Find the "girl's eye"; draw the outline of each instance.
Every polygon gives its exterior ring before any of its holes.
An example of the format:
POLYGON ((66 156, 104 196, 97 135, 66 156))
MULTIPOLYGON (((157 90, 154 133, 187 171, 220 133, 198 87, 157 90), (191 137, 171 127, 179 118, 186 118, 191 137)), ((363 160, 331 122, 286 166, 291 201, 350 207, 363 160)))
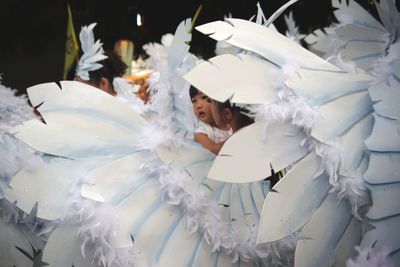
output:
POLYGON ((204 100, 209 99, 207 98, 209 97, 205 96, 200 97, 204 100))
POLYGON ((208 103, 212 103, 212 100, 211 99, 207 97, 207 101, 208 103))
POLYGON ((192 104, 193 103, 196 103, 196 99, 192 98, 194 99, 191 99, 192 104))

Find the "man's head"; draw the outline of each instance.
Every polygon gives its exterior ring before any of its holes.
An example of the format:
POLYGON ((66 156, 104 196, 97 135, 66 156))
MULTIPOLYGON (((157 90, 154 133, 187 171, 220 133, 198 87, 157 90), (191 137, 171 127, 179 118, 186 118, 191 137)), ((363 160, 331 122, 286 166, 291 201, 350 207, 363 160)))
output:
POLYGON ((104 54, 108 57, 98 62, 102 67, 96 70, 88 72, 90 80, 84 80, 79 75, 75 76, 75 80, 91 85, 100 89, 112 95, 116 95, 113 85, 113 81, 115 77, 121 77, 125 72, 127 66, 125 64, 121 59, 115 52, 111 51, 106 51, 104 54))

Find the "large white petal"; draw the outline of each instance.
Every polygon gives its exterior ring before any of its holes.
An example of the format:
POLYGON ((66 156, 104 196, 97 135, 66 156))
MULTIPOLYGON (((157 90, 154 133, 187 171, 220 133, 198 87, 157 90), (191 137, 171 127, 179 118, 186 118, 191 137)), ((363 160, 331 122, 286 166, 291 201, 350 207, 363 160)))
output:
POLYGON ((293 132, 294 129, 289 125, 283 125, 278 123, 270 125, 266 128, 266 124, 261 122, 257 122, 238 131, 226 141, 219 154, 216 158, 208 174, 208 178, 220 181, 241 183, 262 180, 271 175, 270 162, 275 170, 279 170, 288 166, 305 155, 308 151, 307 147, 301 145, 305 136, 302 132, 298 131, 293 132), (265 128, 267 136, 265 136, 265 128))
POLYGON ((296 248, 295 257, 295 267, 310 267, 331 266, 333 263, 335 250, 340 242, 342 237, 352 220, 352 217, 348 203, 344 201, 337 203, 336 195, 328 195, 319 208, 313 215, 309 222, 304 226, 300 233, 299 240, 296 248))
POLYGON ((19 172, 10 183, 10 189, 5 194, 5 198, 11 202, 17 201, 17 206, 25 212, 29 214, 36 202, 38 204, 37 217, 48 220, 53 220, 64 216, 68 206, 68 200, 74 194, 73 189, 78 181, 84 177, 93 168, 103 163, 99 162, 85 161, 78 162, 70 160, 59 160, 61 161, 26 168, 19 172))
POLYGON ((314 177, 320 166, 320 162, 315 154, 311 153, 298 162, 274 187, 274 192, 270 192, 267 196, 263 208, 258 239, 258 243, 266 243, 280 240, 300 229, 310 218, 319 206, 325 197, 329 189, 329 184, 328 179, 325 175, 321 175, 315 178, 314 177))
POLYGON ((321 142, 326 143, 330 143, 341 136, 347 131, 356 123, 372 111, 371 102, 367 91, 364 91, 345 96, 334 100, 324 105, 320 108, 321 118, 312 129, 311 135, 321 142))
POLYGON ((197 30, 205 34, 218 41, 224 40, 230 44, 258 54, 279 66, 283 66, 290 61, 294 61, 306 68, 318 69, 330 71, 338 71, 340 70, 321 58, 313 54, 299 45, 278 32, 258 24, 249 21, 238 19, 227 19, 226 23, 219 21, 209 23, 196 27, 197 30))
POLYGON ((225 54, 210 59, 199 64, 184 76, 187 81, 210 97, 220 102, 224 102, 229 99, 234 103, 260 104, 274 101, 278 99, 277 91, 274 87, 279 68, 272 64, 256 56, 243 54, 237 56, 225 54))

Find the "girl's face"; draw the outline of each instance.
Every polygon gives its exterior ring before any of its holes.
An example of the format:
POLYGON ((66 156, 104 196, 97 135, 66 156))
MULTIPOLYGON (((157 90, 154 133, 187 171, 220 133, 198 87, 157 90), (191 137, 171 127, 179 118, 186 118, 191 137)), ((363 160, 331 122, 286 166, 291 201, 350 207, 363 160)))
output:
POLYGON ((198 119, 205 123, 210 124, 215 124, 215 122, 211 112, 211 100, 208 96, 203 93, 199 91, 191 100, 193 105, 193 109, 195 114, 198 119))

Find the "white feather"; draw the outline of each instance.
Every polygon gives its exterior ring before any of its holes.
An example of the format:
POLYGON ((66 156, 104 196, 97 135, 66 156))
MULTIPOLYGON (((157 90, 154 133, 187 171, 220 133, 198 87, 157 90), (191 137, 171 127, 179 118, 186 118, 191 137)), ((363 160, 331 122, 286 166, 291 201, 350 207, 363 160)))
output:
POLYGON ((93 71, 99 69, 103 65, 96 63, 108 57, 104 55, 104 51, 102 47, 102 43, 98 39, 95 43, 94 38, 93 29, 96 25, 96 23, 93 23, 88 26, 82 26, 81 31, 79 36, 80 38, 83 54, 80 59, 77 66, 76 71, 76 75, 80 77, 81 79, 86 80, 90 80, 89 71, 93 71))

